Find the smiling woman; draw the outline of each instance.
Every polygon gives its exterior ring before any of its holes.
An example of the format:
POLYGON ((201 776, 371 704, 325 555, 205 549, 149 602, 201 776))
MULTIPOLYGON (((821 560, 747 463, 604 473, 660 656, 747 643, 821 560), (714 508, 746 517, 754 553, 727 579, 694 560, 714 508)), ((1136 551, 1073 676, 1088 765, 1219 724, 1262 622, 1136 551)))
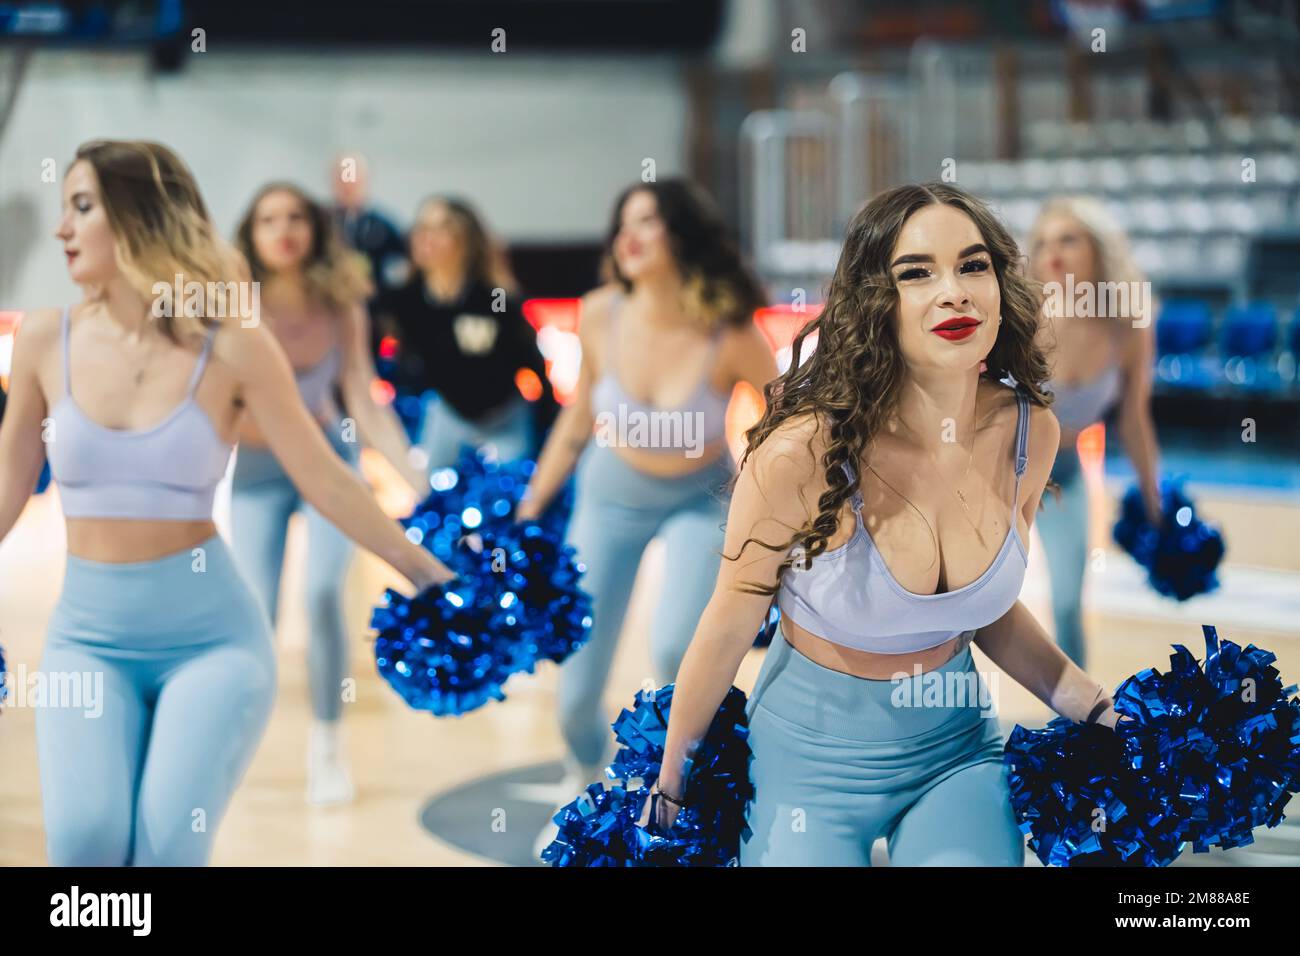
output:
POLYGON ((862 209, 850 225, 824 310, 795 340, 792 366, 777 383, 764 419, 751 431, 728 514, 725 564, 678 673, 660 788, 679 795, 686 758, 713 718, 774 598, 782 611, 780 636, 770 648, 748 706, 755 800, 747 818, 752 835, 741 848, 741 865, 868 865, 872 842, 886 836, 892 865, 1021 865, 1024 850, 1001 766, 1003 741, 982 692, 912 708, 932 671, 957 688, 976 681, 971 642, 1059 713, 1084 720, 1105 693, 1057 649, 1017 600, 1027 565, 1028 536, 1055 452, 1058 432, 1042 389, 1048 367, 1036 343, 1039 304, 1008 232, 976 198, 955 187, 938 183, 887 190, 862 209), (803 339, 818 334, 817 351, 801 363, 803 339))

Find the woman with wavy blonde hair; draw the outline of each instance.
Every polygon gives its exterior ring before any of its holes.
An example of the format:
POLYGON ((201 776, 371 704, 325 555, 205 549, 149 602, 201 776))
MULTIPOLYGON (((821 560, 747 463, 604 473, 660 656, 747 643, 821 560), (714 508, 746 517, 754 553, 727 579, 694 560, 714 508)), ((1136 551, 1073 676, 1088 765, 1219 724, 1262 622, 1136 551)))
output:
POLYGON ((1105 693, 1056 648, 1018 599, 1027 563, 1027 539, 1057 446, 1057 427, 1042 389, 1048 367, 1036 343, 1040 305, 1010 235, 977 198, 949 184, 894 187, 873 199, 851 220, 824 309, 796 338, 791 368, 768 389, 768 411, 748 435, 727 518, 725 561, 677 676, 655 813, 667 824, 682 805, 683 763, 714 717, 775 598, 782 618, 747 705, 753 798, 740 865, 869 865, 873 841, 886 837, 891 865, 1022 865, 1024 851, 1002 766, 1003 743, 989 689, 974 668, 970 643, 1060 714, 1114 723, 1105 693), (817 349, 801 364, 805 339, 816 333, 817 349))
MULTIPOLYGON (((735 469, 726 438, 726 414, 734 386, 743 380, 758 392, 777 374, 775 360, 752 315, 765 302, 762 288, 742 258, 712 199, 686 179, 668 179, 629 186, 615 203, 604 254, 614 279, 583 298, 579 331, 582 361, 577 390, 552 430, 519 513, 522 519, 540 514, 576 468, 576 502, 568 539, 587 568, 582 586, 592 594, 594 624, 590 640, 561 666, 558 706, 567 773, 562 791, 570 794, 599 777, 611 744, 604 692, 641 556, 653 538, 664 538, 665 576, 651 625, 650 650, 656 680, 672 681, 720 562, 726 486, 735 469)), ((540 834, 535 847, 539 854, 556 830, 552 822, 540 834)))
POLYGON ((348 535, 387 561, 419 589, 454 576, 381 512, 368 491, 332 452, 298 395, 282 348, 255 316, 231 317, 229 295, 249 278, 236 253, 217 236, 189 169, 165 146, 141 141, 94 141, 81 145, 64 179, 62 213, 57 230, 71 277, 87 294, 81 305, 28 312, 15 342, 10 403, 0 429, 0 541, 12 530, 47 455, 65 515, 68 552, 64 583, 40 664, 46 687, 68 689, 75 697, 45 700, 35 716, 47 853, 52 865, 199 865, 208 862, 216 829, 266 727, 275 693, 276 667, 266 617, 212 522, 212 502, 246 411, 251 413, 305 497, 348 535), (204 293, 185 297, 181 313, 160 289, 175 285, 204 293))
POLYGON ((1149 517, 1157 526, 1162 521, 1158 484, 1158 443, 1150 408, 1154 339, 1152 318, 1156 308, 1147 283, 1132 257, 1126 237, 1099 201, 1086 197, 1058 197, 1044 204, 1029 236, 1033 277, 1044 284, 1044 320, 1041 339, 1053 369, 1047 388, 1055 394, 1053 409, 1062 427, 1061 447, 1051 477, 1061 491, 1046 502, 1038 527, 1048 557, 1056 641, 1081 668, 1087 662, 1081 599, 1088 548, 1088 497, 1076 447, 1079 432, 1116 411, 1121 442, 1135 469, 1149 517))
MULTIPOLYGON (((339 457, 356 469, 360 440, 377 448, 410 485, 417 500, 428 488, 422 467, 412 461, 405 435, 392 407, 376 403, 369 388, 376 375, 371 356, 369 322, 364 302, 370 289, 354 255, 341 244, 329 213, 295 185, 274 182, 258 191, 238 228, 236 241, 261 289, 262 317, 290 359, 300 396, 339 457)), ((301 494, 272 448, 267 445, 261 420, 245 422, 236 459, 232 500, 232 535, 239 565, 254 586, 273 624, 278 620, 278 600, 288 524, 295 511, 304 511, 309 543, 304 587, 309 622, 308 665, 313 724, 308 745, 306 800, 314 805, 347 802, 354 793, 340 738, 344 682, 349 670, 342 586, 352 554, 351 542, 301 494)))

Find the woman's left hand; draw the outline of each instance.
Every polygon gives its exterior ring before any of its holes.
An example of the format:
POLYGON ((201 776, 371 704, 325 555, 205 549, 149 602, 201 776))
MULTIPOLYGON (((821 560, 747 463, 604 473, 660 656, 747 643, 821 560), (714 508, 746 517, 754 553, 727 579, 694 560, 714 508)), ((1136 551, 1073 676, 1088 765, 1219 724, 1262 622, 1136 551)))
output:
POLYGON ((679 808, 668 800, 656 797, 658 790, 656 786, 646 800, 642 810, 641 815, 637 822, 639 826, 646 827, 650 824, 651 811, 653 806, 657 810, 656 829, 665 830, 671 826, 679 812, 679 808))
POLYGON ((1112 704, 1097 718, 1096 723, 1107 726, 1114 730, 1118 722, 1120 716, 1112 704))

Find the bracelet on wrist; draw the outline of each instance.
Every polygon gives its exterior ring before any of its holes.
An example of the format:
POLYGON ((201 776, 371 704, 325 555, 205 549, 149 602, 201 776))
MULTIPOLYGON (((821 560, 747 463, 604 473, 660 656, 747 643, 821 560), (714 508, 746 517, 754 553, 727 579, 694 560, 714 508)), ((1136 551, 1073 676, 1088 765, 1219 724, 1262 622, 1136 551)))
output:
POLYGON ((1084 722, 1088 724, 1095 723, 1106 710, 1113 706, 1113 700, 1109 698, 1105 698, 1097 703, 1093 708, 1084 722))
POLYGON ((682 800, 665 791, 656 784, 655 792, 663 799, 681 809, 685 806, 682 800))

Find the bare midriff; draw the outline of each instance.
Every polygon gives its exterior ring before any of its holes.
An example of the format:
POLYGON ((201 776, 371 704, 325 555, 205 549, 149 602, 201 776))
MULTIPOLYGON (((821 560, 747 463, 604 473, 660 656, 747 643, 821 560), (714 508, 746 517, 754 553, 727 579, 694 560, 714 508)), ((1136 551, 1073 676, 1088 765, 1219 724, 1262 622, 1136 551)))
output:
POLYGON ((213 520, 160 520, 77 518, 66 521, 68 551, 70 555, 87 560, 108 563, 127 563, 153 560, 195 547, 218 532, 213 520))
POLYGON ((725 436, 702 446, 697 457, 688 457, 681 448, 670 451, 653 451, 642 448, 620 445, 612 446, 614 451, 632 467, 643 473, 658 477, 672 477, 690 474, 703 469, 717 461, 721 454, 729 454, 727 442, 725 436))
POLYGON ((888 680, 901 672, 911 676, 918 664, 922 673, 939 667, 952 658, 957 638, 915 653, 885 654, 863 651, 844 646, 814 635, 783 614, 780 621, 781 631, 788 643, 806 657, 823 667, 865 679, 888 680))

